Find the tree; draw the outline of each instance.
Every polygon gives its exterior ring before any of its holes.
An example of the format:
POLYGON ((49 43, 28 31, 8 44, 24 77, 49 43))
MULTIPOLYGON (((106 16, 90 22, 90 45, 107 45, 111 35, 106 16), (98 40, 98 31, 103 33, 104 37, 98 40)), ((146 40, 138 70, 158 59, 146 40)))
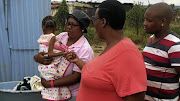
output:
POLYGON ((59 30, 58 32, 60 32, 64 31, 65 24, 66 22, 65 23, 66 19, 66 18, 69 12, 68 5, 66 4, 66 0, 63 0, 61 3, 57 13, 56 12, 55 17, 59 30))
POLYGON ((175 9, 175 5, 173 4, 171 4, 170 7, 174 10, 175 9))
POLYGON ((177 10, 179 16, 180 14, 180 8, 175 9, 177 10))
POLYGON ((137 5, 134 5, 132 9, 128 12, 127 13, 126 22, 126 26, 131 27, 132 27, 136 28, 137 34, 138 36, 139 32, 139 28, 142 27, 143 27, 144 18, 145 8, 144 8, 139 4, 135 4, 137 5))

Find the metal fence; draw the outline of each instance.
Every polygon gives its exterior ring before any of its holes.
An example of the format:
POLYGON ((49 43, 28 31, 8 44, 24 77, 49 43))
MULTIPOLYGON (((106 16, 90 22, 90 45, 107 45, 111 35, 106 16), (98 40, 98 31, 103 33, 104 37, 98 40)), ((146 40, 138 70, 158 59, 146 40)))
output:
POLYGON ((37 67, 37 63, 34 62, 33 57, 34 55, 38 53, 38 45, 37 40, 42 33, 41 24, 42 19, 46 16, 51 14, 51 0, 0 0, 0 82, 9 81, 13 81, 22 80, 24 76, 28 76, 39 75, 39 73, 37 67))

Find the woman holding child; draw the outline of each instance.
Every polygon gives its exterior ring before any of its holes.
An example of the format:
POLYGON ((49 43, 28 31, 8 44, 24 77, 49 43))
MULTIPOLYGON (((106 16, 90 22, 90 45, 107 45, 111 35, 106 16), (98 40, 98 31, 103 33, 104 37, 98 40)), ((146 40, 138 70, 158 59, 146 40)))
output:
MULTIPOLYGON (((83 33, 87 33, 87 27, 89 26, 90 22, 90 20, 88 16, 83 12, 79 10, 75 10, 73 13, 68 15, 68 20, 66 26, 68 32, 64 32, 58 35, 57 38, 59 38, 63 44, 68 46, 68 51, 69 51, 73 50, 83 61, 87 62, 91 60, 94 56, 93 51, 89 44, 87 40, 84 36, 83 33)), ((77 65, 73 63, 71 63, 68 68, 63 78, 60 78, 53 81, 54 82, 46 81, 43 77, 41 81, 44 87, 49 88, 53 85, 54 87, 69 86, 72 96, 72 98, 67 101, 76 101, 76 97, 79 89, 79 84, 81 76, 81 71, 77 65)), ((45 56, 43 56, 47 53, 41 52, 34 56, 35 61, 45 65, 49 64, 52 62, 53 58, 48 58, 45 56)))

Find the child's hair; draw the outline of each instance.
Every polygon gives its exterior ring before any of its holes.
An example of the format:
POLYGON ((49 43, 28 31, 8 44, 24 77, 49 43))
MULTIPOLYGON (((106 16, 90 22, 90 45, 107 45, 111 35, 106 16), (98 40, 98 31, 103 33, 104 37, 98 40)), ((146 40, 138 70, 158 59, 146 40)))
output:
POLYGON ((52 29, 56 28, 56 25, 55 18, 51 16, 46 16, 42 21, 42 26, 43 26, 47 29, 48 28, 52 29))

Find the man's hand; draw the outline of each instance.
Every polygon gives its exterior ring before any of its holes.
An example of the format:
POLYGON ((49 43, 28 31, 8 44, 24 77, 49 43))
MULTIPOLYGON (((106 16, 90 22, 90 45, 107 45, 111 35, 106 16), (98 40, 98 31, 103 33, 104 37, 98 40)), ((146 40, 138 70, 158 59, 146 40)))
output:
POLYGON ((47 56, 46 57, 47 53, 43 52, 39 52, 38 54, 34 56, 34 60, 39 63, 46 65, 49 65, 53 60, 52 56, 51 58, 47 56))
POLYGON ((124 101, 144 101, 145 93, 146 92, 141 92, 139 93, 138 93, 124 97, 124 99, 123 97, 124 101))

